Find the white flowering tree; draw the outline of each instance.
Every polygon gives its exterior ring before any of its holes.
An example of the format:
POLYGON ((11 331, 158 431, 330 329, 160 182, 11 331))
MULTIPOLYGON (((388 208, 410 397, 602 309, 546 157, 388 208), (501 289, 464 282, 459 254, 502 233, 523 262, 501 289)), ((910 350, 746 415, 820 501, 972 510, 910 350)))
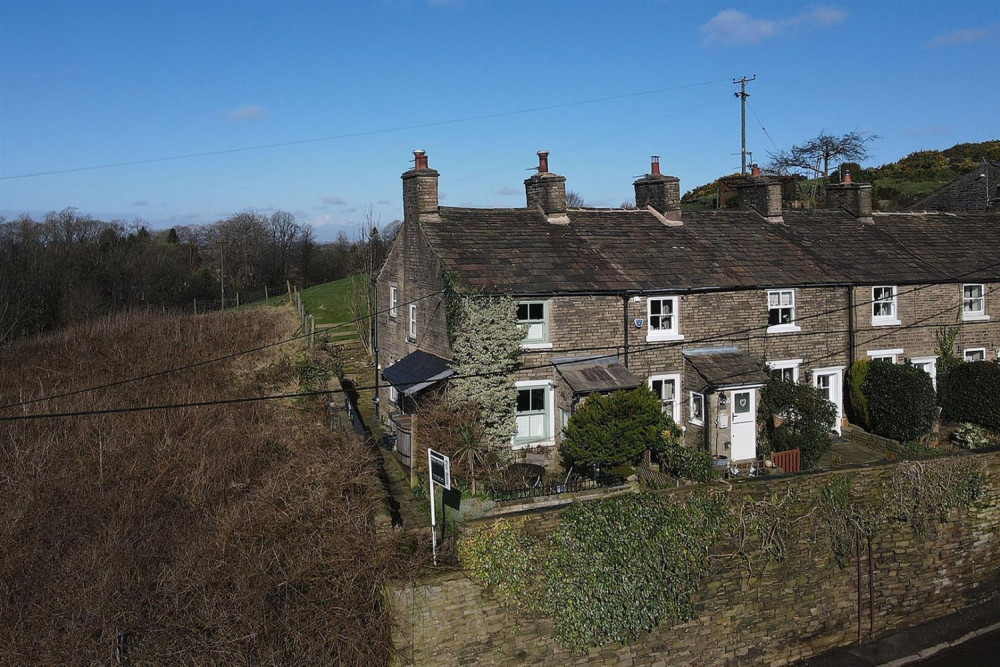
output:
POLYGON ((500 451, 505 449, 516 429, 514 410, 516 397, 513 385, 513 374, 518 364, 520 344, 524 337, 524 331, 517 323, 517 304, 509 297, 487 297, 454 295, 449 304, 449 330, 452 334, 453 367, 456 377, 450 384, 450 398, 460 403, 472 403, 478 406, 482 414, 483 434, 488 446, 500 451))

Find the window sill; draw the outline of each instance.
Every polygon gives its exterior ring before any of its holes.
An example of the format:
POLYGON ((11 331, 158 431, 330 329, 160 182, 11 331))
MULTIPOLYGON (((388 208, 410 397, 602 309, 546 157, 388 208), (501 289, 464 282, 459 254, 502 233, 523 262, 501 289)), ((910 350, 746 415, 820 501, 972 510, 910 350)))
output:
POLYGON ((408 343, 416 343, 416 338, 411 336, 406 336, 405 338, 405 342, 408 343))
POLYGON ((684 335, 675 333, 647 333, 646 342, 678 341, 684 340, 684 335))
POLYGON ((986 322, 990 320, 990 316, 986 315, 963 315, 962 320, 964 322, 986 322))
POLYGON ((704 425, 704 421, 694 420, 696 419, 691 419, 690 418, 689 423, 696 426, 703 427, 704 425))
POLYGON ((555 439, 545 439, 543 440, 535 440, 515 441, 511 443, 511 449, 514 450, 524 449, 532 447, 546 447, 555 445, 555 439))
POLYGON ((521 343, 520 348, 524 350, 549 350, 553 348, 553 344, 550 342, 534 342, 530 343, 521 343))
POLYGON ((879 320, 873 319, 870 326, 900 326, 902 322, 898 319, 880 319, 879 320))
POLYGON ((768 334, 777 333, 796 333, 801 331, 801 327, 794 324, 782 324, 776 325, 768 326, 766 331, 768 334))

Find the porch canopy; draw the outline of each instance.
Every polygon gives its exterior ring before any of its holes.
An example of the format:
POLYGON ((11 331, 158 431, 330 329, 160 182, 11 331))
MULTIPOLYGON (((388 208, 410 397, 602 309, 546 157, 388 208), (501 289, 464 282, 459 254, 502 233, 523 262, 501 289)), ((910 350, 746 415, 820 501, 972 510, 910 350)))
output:
POLYGON ((416 350, 382 371, 382 377, 405 396, 411 396, 443 379, 453 375, 454 371, 449 367, 447 360, 422 350, 416 350))
POLYGON ((552 362, 560 374, 567 382, 574 394, 589 394, 594 392, 601 393, 625 389, 634 389, 640 385, 641 381, 613 356, 561 359, 553 359, 552 362))
MULTIPOLYGON (((768 376, 758 363, 746 353, 735 347, 717 347, 691 350, 685 350, 683 354, 689 366, 701 382, 703 391, 711 392, 738 387, 760 387, 767 381, 768 376)), ((692 386, 691 380, 687 386, 692 386)))

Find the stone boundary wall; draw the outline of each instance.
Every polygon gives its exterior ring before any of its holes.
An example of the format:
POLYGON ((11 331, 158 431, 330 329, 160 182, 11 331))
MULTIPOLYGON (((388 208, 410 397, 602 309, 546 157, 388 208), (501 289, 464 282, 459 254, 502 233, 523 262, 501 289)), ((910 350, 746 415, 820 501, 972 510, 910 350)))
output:
POLYGON ((843 427, 843 435, 850 440, 886 454, 901 455, 905 451, 901 444, 897 441, 868 432, 861 428, 851 424, 847 423, 843 427))
MULTIPOLYGON (((998 595, 1000 584, 1000 451, 972 454, 987 466, 987 491, 979 507, 953 512, 947 523, 930 522, 926 533, 918 538, 907 524, 891 524, 872 541, 874 598, 869 602, 867 564, 863 559, 859 582, 853 562, 841 570, 835 562, 828 541, 810 531, 789 541, 786 558, 750 580, 736 563, 718 568, 704 581, 696 599, 696 619, 670 627, 662 626, 627 645, 611 644, 580 656, 556 644, 550 619, 528 618, 505 611, 490 594, 459 570, 433 572, 418 582, 386 591, 394 620, 399 665, 658 665, 787 664, 857 640, 859 588, 862 603, 861 624, 865 641, 872 622, 876 637, 960 610, 998 595)), ((889 478, 899 462, 746 481, 736 484, 753 493, 784 493, 790 485, 810 503, 832 477, 850 472, 860 477, 889 478)), ((530 533, 551 532, 563 509, 525 514, 530 533)))

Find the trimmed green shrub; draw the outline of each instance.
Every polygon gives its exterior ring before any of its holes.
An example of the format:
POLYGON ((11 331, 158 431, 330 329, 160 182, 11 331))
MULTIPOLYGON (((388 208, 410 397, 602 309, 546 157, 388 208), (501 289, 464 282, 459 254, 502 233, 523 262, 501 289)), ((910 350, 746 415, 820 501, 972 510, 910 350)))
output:
POLYGON ((981 361, 980 362, 960 363, 944 376, 939 378, 939 395, 944 417, 952 421, 973 423, 995 430, 1000 430, 1000 367, 997 363, 981 361))
POLYGON ((762 445, 775 452, 799 448, 803 467, 814 466, 823 453, 829 449, 831 442, 830 434, 835 425, 837 408, 815 388, 771 377, 762 389, 757 419, 765 424, 762 445))
POLYGON ((909 364, 894 364, 884 361, 874 361, 869 364, 867 376, 861 388, 867 399, 872 433, 900 441, 914 440, 930 432, 937 415, 936 396, 930 377, 926 372, 909 364))
POLYGON ((848 370, 846 379, 848 388, 845 407, 848 419, 851 423, 870 430, 871 426, 868 410, 868 404, 862 388, 868 372, 869 360, 856 360, 848 370))
POLYGON ((562 451, 573 466, 599 465, 604 468, 635 462, 644 450, 659 448, 669 417, 663 414, 660 399, 646 386, 629 391, 617 391, 607 395, 591 394, 581 406, 576 409, 565 429, 562 444, 562 451))

